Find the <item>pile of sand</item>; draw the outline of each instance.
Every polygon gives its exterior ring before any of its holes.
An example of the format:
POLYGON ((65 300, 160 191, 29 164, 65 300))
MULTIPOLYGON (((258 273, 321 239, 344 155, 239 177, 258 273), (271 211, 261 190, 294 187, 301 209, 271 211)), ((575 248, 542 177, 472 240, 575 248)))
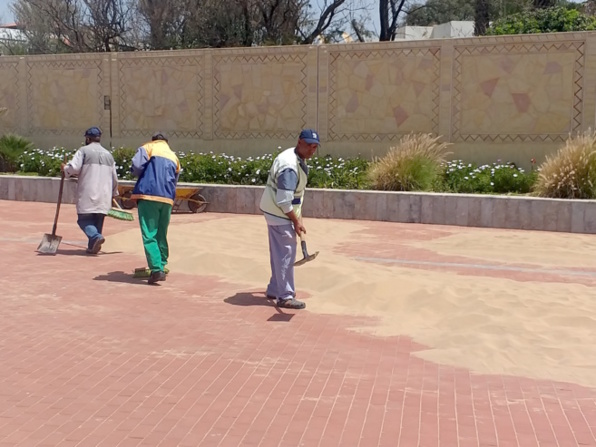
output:
MULTIPOLYGON (((355 329, 379 336, 405 335, 430 348, 415 355, 440 363, 465 367, 477 372, 507 374, 566 381, 596 387, 596 350, 593 345, 596 335, 596 290, 577 284, 526 282, 409 268, 398 264, 376 264, 357 260, 336 252, 341 243, 366 243, 366 237, 356 233, 366 228, 366 224, 324 220, 307 220, 309 249, 322 252, 316 261, 296 269, 296 288, 309 292, 307 311, 313 312, 374 317, 369 327, 355 329)), ((182 273, 220 276, 230 282, 263 289, 270 277, 266 227, 262 216, 232 216, 195 223, 172 225, 170 229, 171 269, 182 273)), ((430 241, 411 243, 437 252, 486 260, 563 267, 596 266, 592 258, 596 245, 589 236, 530 232, 506 232, 463 228, 459 233, 430 241)), ((105 247, 143 255, 138 229, 112 236, 105 247)))

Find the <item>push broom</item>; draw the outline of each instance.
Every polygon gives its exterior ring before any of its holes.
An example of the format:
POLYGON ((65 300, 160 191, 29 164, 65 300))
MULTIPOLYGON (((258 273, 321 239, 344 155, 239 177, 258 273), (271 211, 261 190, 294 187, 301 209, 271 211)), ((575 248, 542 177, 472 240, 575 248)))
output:
POLYGON ((129 221, 134 221, 134 216, 131 212, 123 210, 119 205, 115 199, 113 199, 114 206, 108 212, 107 216, 120 220, 129 221))

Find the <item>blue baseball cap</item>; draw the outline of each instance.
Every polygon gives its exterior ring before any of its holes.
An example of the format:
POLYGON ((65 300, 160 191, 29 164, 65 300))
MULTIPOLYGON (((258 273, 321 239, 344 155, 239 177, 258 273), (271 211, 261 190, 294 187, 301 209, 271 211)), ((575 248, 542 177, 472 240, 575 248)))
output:
POLYGON ((320 141, 318 132, 314 130, 310 129, 303 129, 300 134, 299 139, 304 141, 309 144, 320 144, 320 141))
POLYGON ((102 134, 101 130, 97 127, 92 127, 88 129, 87 129, 84 135, 86 137, 100 137, 102 134))

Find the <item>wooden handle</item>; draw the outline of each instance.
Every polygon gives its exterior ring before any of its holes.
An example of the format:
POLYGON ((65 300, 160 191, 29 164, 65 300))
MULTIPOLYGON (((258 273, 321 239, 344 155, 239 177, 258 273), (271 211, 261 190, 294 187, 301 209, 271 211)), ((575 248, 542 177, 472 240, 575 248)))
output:
MULTIPOLYGON (((56 211, 53 228, 52 232, 52 236, 56 236, 57 225, 59 214, 60 207, 62 199, 64 182, 65 178, 65 174, 63 170, 61 170, 61 176, 59 192, 56 211)), ((65 154, 64 159, 65 164, 67 161, 67 157, 65 154)))

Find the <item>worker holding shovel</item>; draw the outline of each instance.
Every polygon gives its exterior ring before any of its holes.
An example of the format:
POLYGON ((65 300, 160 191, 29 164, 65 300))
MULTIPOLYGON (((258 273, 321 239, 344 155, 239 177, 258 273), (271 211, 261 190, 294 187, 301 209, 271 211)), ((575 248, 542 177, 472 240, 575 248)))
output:
POLYGON ((111 153, 100 144, 102 132, 98 127, 91 127, 85 133, 85 146, 79 148, 70 162, 61 164, 61 169, 66 178, 73 176, 78 176, 76 199, 76 208, 78 216, 77 223, 88 238, 88 246, 86 250, 88 254, 98 254, 105 239, 102 234, 105 217, 111 209, 113 197, 118 196, 118 178, 114 159, 111 153))
MULTIPOLYGON (((275 299, 278 307, 297 309, 302 309, 306 307, 305 303, 295 298, 294 275, 294 268, 297 244, 296 235, 303 239, 306 230, 302 223, 301 214, 304 193, 307 182, 308 168, 306 161, 314 155, 320 144, 318 133, 310 129, 305 129, 300 133, 297 146, 287 149, 276 157, 269 172, 267 183, 260 202, 260 208, 263 212, 267 223, 268 229, 271 272, 271 277, 266 294, 269 299, 275 299)), ((305 241, 302 242, 303 251, 307 259, 305 241)))

